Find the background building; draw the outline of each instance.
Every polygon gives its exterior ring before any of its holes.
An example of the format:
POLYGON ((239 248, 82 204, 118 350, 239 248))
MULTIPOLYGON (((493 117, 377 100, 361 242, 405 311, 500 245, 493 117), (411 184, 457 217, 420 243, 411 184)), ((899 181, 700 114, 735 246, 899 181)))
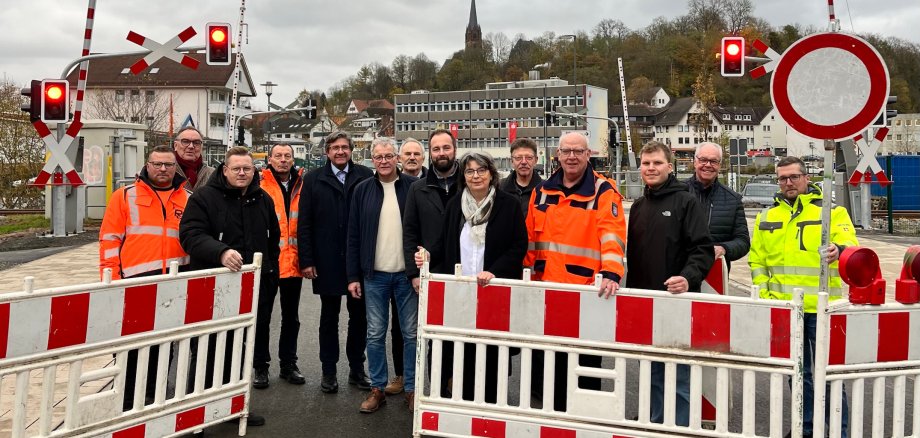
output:
POLYGON ((487 152, 495 158, 498 168, 506 170, 511 169, 509 145, 509 123, 517 122, 516 137, 531 137, 540 147, 540 163, 544 163, 546 154, 554 155, 560 135, 571 130, 581 130, 588 135, 593 157, 606 157, 608 132, 607 109, 607 90, 586 84, 570 85, 565 80, 553 79, 489 83, 484 90, 437 92, 422 91, 395 95, 395 137, 401 141, 411 136, 426 143, 429 133, 436 129, 451 129, 451 125, 457 125, 459 155, 463 155, 464 149, 474 149, 487 152), (558 112, 583 114, 604 119, 581 121, 559 116, 557 123, 547 126, 545 122, 545 107, 555 105, 558 112))

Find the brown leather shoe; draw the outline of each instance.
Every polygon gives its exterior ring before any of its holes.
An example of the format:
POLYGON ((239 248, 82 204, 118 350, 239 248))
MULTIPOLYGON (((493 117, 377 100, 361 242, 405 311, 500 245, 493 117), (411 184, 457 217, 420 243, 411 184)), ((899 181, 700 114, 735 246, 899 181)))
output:
POLYGON ((406 402, 410 411, 414 411, 415 405, 415 392, 413 391, 407 391, 405 394, 406 402))
POLYGON ((381 407, 386 404, 386 395, 380 388, 372 388, 371 391, 362 403, 360 407, 360 412, 365 413, 372 413, 377 411, 381 407))
POLYGON ((403 376, 394 376, 390 381, 385 388, 384 391, 387 395, 395 395, 403 392, 404 388, 404 380, 403 376))

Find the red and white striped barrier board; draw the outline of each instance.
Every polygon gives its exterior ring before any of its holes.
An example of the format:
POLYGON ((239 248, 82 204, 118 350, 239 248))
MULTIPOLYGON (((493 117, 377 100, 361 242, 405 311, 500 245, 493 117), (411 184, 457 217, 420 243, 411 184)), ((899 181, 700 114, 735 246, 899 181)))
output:
POLYGON ((170 59, 194 70, 198 68, 199 61, 187 55, 180 53, 176 51, 177 47, 197 34, 196 31, 190 26, 175 37, 163 44, 157 42, 134 32, 130 31, 127 37, 128 40, 145 48, 151 51, 150 53, 130 67, 130 71, 136 75, 145 70, 159 59, 163 57, 170 59))
POLYGON ((707 275, 704 279, 701 286, 701 292, 706 293, 711 293, 721 295, 725 295, 728 291, 728 272, 727 265, 724 258, 720 256, 714 263, 707 275))
POLYGON ((828 365, 869 364, 883 362, 920 361, 920 306, 914 305, 912 310, 867 312, 862 311, 830 315, 828 365))
POLYGON ((147 422, 100 436, 106 438, 150 438, 167 436, 186 431, 192 431, 205 425, 221 421, 241 413, 245 405, 245 393, 230 398, 226 398, 197 407, 157 418, 147 422))
POLYGON ((421 425, 423 434, 436 433, 440 436, 462 436, 500 438, 620 438, 649 436, 644 434, 638 435, 625 435, 610 431, 589 430, 564 427, 557 427, 522 421, 503 420, 481 416, 473 416, 456 413, 421 411, 421 425))
POLYGON ((195 278, 167 280, 142 285, 122 287, 112 286, 87 292, 53 296, 43 296, 0 303, 0 359, 8 359, 38 354, 51 350, 78 345, 116 340, 121 337, 145 332, 165 330, 199 322, 214 320, 251 313, 253 305, 254 272, 239 272, 195 278))
POLYGON ((31 186, 45 186, 53 176, 52 185, 68 185, 79 186, 84 184, 81 178, 67 156, 66 152, 82 128, 82 123, 78 121, 73 122, 67 130, 63 138, 57 140, 45 123, 39 120, 34 122, 33 125, 45 144, 50 156, 31 186), (57 172, 56 168, 60 166, 61 172, 57 172), (69 182, 64 182, 64 175, 69 182))
POLYGON ((725 303, 693 301, 693 294, 642 296, 633 296, 626 288, 609 300, 599 299, 595 292, 582 292, 535 286, 478 286, 474 283, 434 281, 429 282, 427 316, 429 325, 463 329, 489 330, 519 334, 573 338, 592 341, 625 343, 667 348, 687 348, 757 357, 790 358, 790 309, 777 307, 772 303, 725 303))

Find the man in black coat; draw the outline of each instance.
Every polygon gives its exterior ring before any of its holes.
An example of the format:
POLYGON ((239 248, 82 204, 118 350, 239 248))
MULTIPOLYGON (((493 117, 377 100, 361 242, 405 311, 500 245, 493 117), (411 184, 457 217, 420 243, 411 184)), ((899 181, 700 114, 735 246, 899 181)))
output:
POLYGON ((321 309, 319 331, 319 356, 323 374, 321 390, 326 393, 334 393, 338 391, 337 368, 340 347, 338 333, 339 316, 344 294, 349 317, 346 345, 346 356, 350 366, 349 383, 365 390, 370 390, 370 381, 364 369, 367 322, 364 300, 348 296, 346 269, 346 243, 349 208, 354 187, 363 180, 372 177, 373 173, 369 168, 352 162, 351 157, 354 145, 349 135, 342 131, 336 131, 325 137, 326 165, 312 171, 304 177, 301 193, 298 224, 298 254, 300 268, 304 277, 311 280, 314 294, 319 294, 321 301, 321 309))
POLYGON ((708 218, 708 226, 714 246, 715 257, 724 256, 729 269, 731 262, 745 256, 750 248, 750 236, 741 195, 720 183, 718 177, 722 156, 722 148, 715 143, 703 142, 696 148, 694 163, 695 174, 685 181, 688 185, 691 193, 698 198, 708 218))
MULTIPOLYGON (((629 213, 627 243, 627 264, 626 287, 666 291, 676 294, 692 291, 699 292, 701 284, 714 260, 714 253, 703 211, 696 199, 689 192, 687 185, 679 181, 672 175, 671 152, 669 146, 653 141, 645 145, 640 152, 640 172, 646 186, 644 196, 635 201, 629 213)), ((677 425, 685 426, 689 425, 689 365, 677 365, 676 406, 675 421, 677 425)), ((663 422, 664 390, 664 363, 653 361, 651 373, 651 422, 663 422)))
MULTIPOLYGON (((428 175, 412 184, 407 198, 403 220, 403 243, 407 277, 411 280, 414 289, 418 291, 420 285, 419 270, 415 264, 414 254, 418 251, 418 247, 431 248, 440 248, 443 228, 445 221, 445 209, 448 200, 456 194, 458 189, 457 181, 460 176, 456 159, 456 141, 450 131, 442 129, 432 131, 429 137, 429 150, 431 165, 428 175)), ((432 272, 439 272, 439 266, 431 265, 432 272)))
POLYGON ((531 195, 534 189, 543 179, 535 172, 534 167, 538 156, 536 143, 532 140, 528 138, 518 138, 511 144, 510 149, 512 164, 514 170, 505 178, 500 181, 500 189, 517 197, 522 207, 522 211, 526 215, 529 205, 531 195))
MULTIPOLYGON (((205 186, 199 188, 189 199, 181 220, 179 231, 180 244, 190 257, 190 269, 195 270, 222 267, 238 272, 244 264, 252 263, 254 254, 258 252, 263 254, 260 282, 260 296, 277 287, 280 231, 272 200, 259 186, 259 179, 250 152, 244 147, 233 147, 227 151, 225 161, 212 175, 205 186)), ((207 356, 206 388, 211 384, 216 337, 212 335, 207 356)), ((250 414, 248 424, 253 426, 264 424, 262 417, 250 414)), ((257 316, 257 327, 268 325, 258 321, 264 319, 263 308, 259 306, 257 316)), ((230 361, 225 361, 224 380, 228 383, 230 374, 230 361)), ((232 332, 227 337, 228 352, 232 344, 232 332)))

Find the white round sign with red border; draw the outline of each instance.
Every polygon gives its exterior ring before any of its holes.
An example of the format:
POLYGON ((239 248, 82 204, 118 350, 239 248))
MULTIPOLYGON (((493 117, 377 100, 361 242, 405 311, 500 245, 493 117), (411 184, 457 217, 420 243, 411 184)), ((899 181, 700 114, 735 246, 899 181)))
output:
POLYGON ((807 137, 818 139, 842 140, 851 138, 862 132, 877 119, 886 106, 890 87, 887 66, 878 52, 866 41, 858 37, 842 33, 829 32, 810 35, 795 42, 780 56, 758 40, 755 46, 771 58, 771 62, 759 69, 761 74, 773 69, 771 81, 771 94, 773 103, 779 114, 794 130, 807 137))

